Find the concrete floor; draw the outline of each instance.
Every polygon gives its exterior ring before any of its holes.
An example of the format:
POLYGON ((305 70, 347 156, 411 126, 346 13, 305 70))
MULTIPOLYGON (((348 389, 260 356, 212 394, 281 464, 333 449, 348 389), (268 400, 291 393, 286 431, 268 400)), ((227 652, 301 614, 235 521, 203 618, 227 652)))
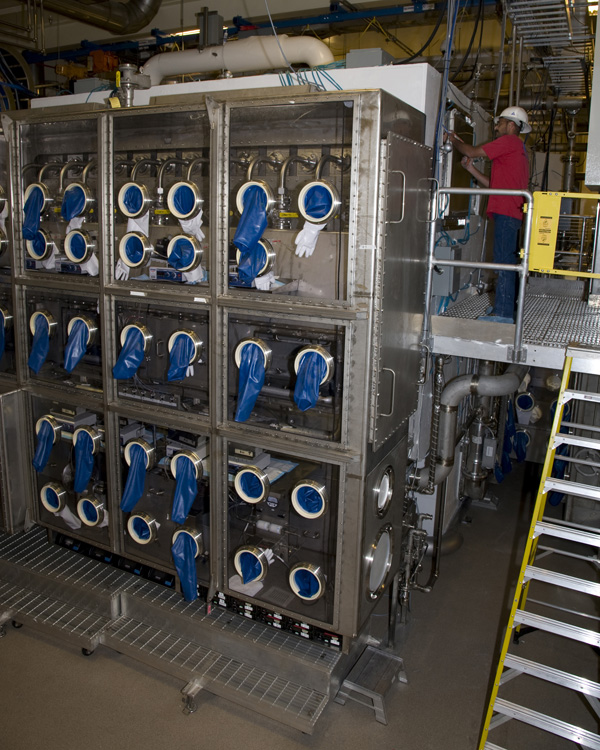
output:
MULTIPOLYGON (((413 594, 410 622, 397 631, 397 652, 404 658, 409 684, 395 684, 387 697, 388 726, 378 724, 370 709, 350 701, 344 706, 331 703, 317 724, 314 734, 309 737, 207 693, 199 696, 199 711, 188 717, 182 713, 179 692, 183 683, 101 646, 87 659, 78 649, 61 645, 30 631, 10 628, 0 645, 0 747, 12 750, 105 750, 122 747, 131 750, 179 750, 210 747, 255 750, 274 747, 329 749, 334 745, 345 750, 471 750, 477 746, 492 671, 522 553, 536 488, 528 487, 523 467, 517 467, 501 486, 491 488, 502 500, 497 511, 471 507, 459 529, 465 541, 458 551, 442 559, 441 576, 431 595, 413 594)), ((489 738, 507 750, 560 750, 574 745, 512 721, 500 728, 489 738)), ((597 731, 597 723, 586 704, 575 695, 572 710, 560 696, 550 699, 564 705, 566 721, 580 719, 589 730, 597 731)), ((588 648, 575 643, 579 659, 596 664, 596 659, 588 648)), ((540 691, 540 686, 528 687, 524 692, 540 691)), ((532 642, 543 633, 529 636, 532 642)))

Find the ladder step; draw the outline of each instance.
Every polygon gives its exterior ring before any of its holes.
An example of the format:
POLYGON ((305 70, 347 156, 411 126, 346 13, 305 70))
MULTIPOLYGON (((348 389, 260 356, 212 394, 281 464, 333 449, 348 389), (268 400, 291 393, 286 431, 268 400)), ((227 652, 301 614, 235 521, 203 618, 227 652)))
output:
POLYGON ((595 682, 545 665, 534 662, 512 654, 507 654, 504 662, 504 666, 555 684, 598 698, 600 698, 600 683, 595 682))
POLYGON ((595 500, 600 500, 600 487, 596 487, 584 484, 548 477, 544 484, 544 492, 551 490, 556 490, 568 494, 595 500))
POLYGON ((600 584, 549 570, 527 565, 525 571, 525 579, 529 580, 533 579, 571 590, 577 591, 594 596, 600 596, 600 584))
POLYGON ((564 391, 563 398, 563 402, 566 402, 572 399, 577 400, 591 401, 592 402, 600 403, 600 393, 595 392, 581 391, 576 390, 572 389, 568 389, 564 391))
POLYGON ((596 451, 600 450, 600 440, 568 434, 560 432, 554 436, 553 445, 554 449, 561 444, 565 445, 569 445, 581 448, 588 448, 596 451))
POLYGON ((593 646, 600 647, 600 634, 594 632, 581 627, 569 625, 569 624, 517 609, 514 619, 514 623, 529 626, 534 628, 566 637, 578 642, 586 643, 593 646))
POLYGON ((600 548, 600 529, 597 533, 589 531, 585 531, 553 523, 541 521, 536 524, 535 529, 534 536, 538 536, 542 534, 580 543, 600 548))
POLYGON ((484 747, 484 750, 505 750, 505 749, 497 745, 487 741, 484 747))
POLYGON ((594 750, 600 750, 600 736, 582 728, 510 702, 497 697, 494 706, 494 711, 536 727, 579 744, 584 747, 594 750))

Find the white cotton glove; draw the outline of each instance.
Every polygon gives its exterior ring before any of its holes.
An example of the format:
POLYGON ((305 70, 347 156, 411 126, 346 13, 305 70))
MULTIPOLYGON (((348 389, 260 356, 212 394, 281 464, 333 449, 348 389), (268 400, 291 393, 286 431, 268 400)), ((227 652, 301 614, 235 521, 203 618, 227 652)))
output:
POLYGON ((186 370, 185 377, 193 377, 194 373, 194 369, 193 365, 189 365, 186 370))
POLYGON ((201 229, 202 223, 202 211, 201 209, 197 216, 189 220, 179 219, 180 225, 184 233, 192 235, 201 243, 205 236, 201 229))
POLYGON ((274 559, 274 554, 271 548, 262 548, 262 552, 263 551, 269 565, 271 565, 274 559))
POLYGON ((269 291, 272 285, 275 281, 275 274, 271 271, 263 276, 259 276, 254 279, 254 285, 258 290, 265 291, 269 291))
POLYGON ((81 528, 82 524, 81 520, 75 515, 72 512, 66 505, 62 510, 54 514, 55 516, 59 517, 64 521, 67 526, 73 530, 77 530, 81 528))
POLYGON ((204 271, 201 265, 197 265, 199 266, 190 271, 183 272, 183 280, 188 283, 192 283, 193 284, 198 283, 203 280, 204 276, 204 271))
POLYGON ((0 228, 4 233, 6 230, 6 221, 8 214, 8 204, 9 203, 5 202, 3 209, 0 213, 0 228))
POLYGON ((42 267, 47 270, 54 270, 56 266, 57 253, 56 246, 54 245, 50 256, 45 260, 41 261, 42 267))
POLYGON ((310 257, 313 253, 317 243, 320 232, 327 224, 316 224, 306 221, 303 228, 295 239, 296 249, 295 254, 300 257, 310 257))
POLYGON ((107 512, 105 510, 103 520, 97 525, 97 528, 103 528, 108 526, 109 522, 109 517, 107 512))
POLYGON ((127 222, 127 232, 141 232, 144 236, 149 237, 149 211, 148 211, 140 217, 136 218, 129 218, 127 222))
POLYGON ((84 263, 80 264, 81 269, 85 272, 90 276, 97 276, 99 273, 99 265, 98 260, 95 254, 92 254, 89 260, 84 263))
POLYGON ((125 264, 120 257, 116 264, 115 269, 115 279, 120 280, 126 280, 129 278, 129 274, 130 268, 125 264))
POLYGON ((73 230, 81 228, 84 222, 84 217, 74 217, 68 222, 66 229, 66 234, 73 230))

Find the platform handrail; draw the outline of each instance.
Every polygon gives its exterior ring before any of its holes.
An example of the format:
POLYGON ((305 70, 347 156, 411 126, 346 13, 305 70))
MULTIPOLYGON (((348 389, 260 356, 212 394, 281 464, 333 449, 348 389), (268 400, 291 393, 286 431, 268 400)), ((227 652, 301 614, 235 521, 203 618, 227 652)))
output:
POLYGON ((427 348, 431 332, 431 301, 434 266, 458 267, 506 271, 513 271, 519 273, 519 286, 516 310, 512 362, 519 362, 523 360, 523 326, 525 291, 528 272, 533 212, 533 194, 526 190, 517 190, 482 188, 444 187, 436 184, 431 203, 431 229, 429 239, 429 245, 422 344, 427 348), (436 237, 435 225, 438 219, 439 194, 450 195, 483 195, 522 196, 528 205, 524 212, 525 222, 521 262, 517 264, 504 264, 459 260, 439 259, 435 257, 436 237))

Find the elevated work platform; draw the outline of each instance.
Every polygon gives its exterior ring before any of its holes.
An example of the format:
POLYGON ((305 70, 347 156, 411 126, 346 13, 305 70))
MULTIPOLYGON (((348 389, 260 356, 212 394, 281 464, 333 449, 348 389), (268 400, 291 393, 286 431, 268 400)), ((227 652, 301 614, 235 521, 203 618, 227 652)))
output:
MULTIPOLYGON (((545 284, 546 279, 531 279, 529 285, 524 307, 523 348, 523 364, 562 370, 564 365, 565 347, 573 343, 596 347, 600 346, 600 308, 591 306, 582 299, 581 285, 570 282, 545 284)), ((442 315, 432 317, 433 353, 506 362, 513 362, 514 325, 478 320, 491 305, 491 298, 486 294, 466 298, 455 305, 442 315)))

